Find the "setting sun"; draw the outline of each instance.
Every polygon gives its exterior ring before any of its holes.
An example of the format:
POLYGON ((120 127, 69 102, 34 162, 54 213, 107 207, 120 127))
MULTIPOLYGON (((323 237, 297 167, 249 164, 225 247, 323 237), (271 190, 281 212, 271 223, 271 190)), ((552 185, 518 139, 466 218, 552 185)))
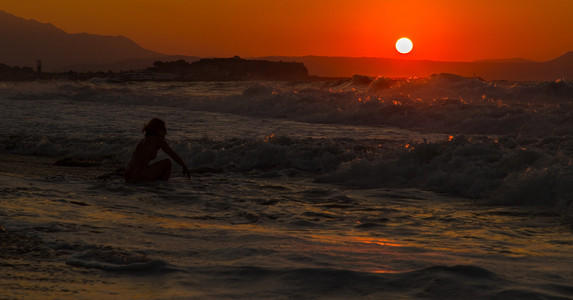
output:
POLYGON ((413 46, 413 44, 411 40, 407 38, 403 37, 404 38, 400 38, 396 43, 396 50, 399 52, 403 54, 407 54, 408 53, 412 50, 413 46))

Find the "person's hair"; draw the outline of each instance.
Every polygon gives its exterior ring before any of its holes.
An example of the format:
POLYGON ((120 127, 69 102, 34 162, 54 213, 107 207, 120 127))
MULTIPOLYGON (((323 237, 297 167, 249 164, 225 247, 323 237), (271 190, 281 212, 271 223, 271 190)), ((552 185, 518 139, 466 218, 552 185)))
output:
POLYGON ((163 130, 164 131, 166 131, 165 123, 162 119, 154 118, 149 121, 149 122, 145 124, 142 130, 145 134, 146 137, 150 136, 159 135, 159 132, 163 130))

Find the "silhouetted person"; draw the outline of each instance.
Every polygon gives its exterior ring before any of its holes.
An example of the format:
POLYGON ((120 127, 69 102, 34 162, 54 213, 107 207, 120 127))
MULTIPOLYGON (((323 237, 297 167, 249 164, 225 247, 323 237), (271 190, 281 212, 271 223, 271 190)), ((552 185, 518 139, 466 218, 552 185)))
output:
POLYGON ((190 179, 190 171, 185 163, 176 152, 172 150, 165 140, 166 131, 165 122, 160 119, 155 118, 146 123, 143 129, 145 136, 138 144, 129 162, 127 163, 124 178, 128 182, 169 180, 172 168, 172 163, 170 159, 165 159, 149 165, 152 160, 156 158, 158 150, 161 149, 176 162, 183 167, 183 174, 190 179))

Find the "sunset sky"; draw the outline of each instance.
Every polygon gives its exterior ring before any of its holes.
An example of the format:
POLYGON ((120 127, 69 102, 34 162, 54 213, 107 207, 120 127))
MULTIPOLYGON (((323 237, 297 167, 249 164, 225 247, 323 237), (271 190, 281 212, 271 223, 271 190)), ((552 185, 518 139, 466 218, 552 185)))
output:
POLYGON ((292 56, 315 55, 328 56, 381 57, 454 61, 520 57, 537 61, 549 60, 573 50, 573 0, 567 0, 395 0, 157 0, 0 0, 0 9, 20 17, 54 25, 69 33, 87 33, 126 36, 146 48, 167 54, 227 57, 231 56, 254 57, 277 55, 292 56), (414 43, 414 50, 408 54, 399 54, 393 46, 400 37, 409 37, 414 43))

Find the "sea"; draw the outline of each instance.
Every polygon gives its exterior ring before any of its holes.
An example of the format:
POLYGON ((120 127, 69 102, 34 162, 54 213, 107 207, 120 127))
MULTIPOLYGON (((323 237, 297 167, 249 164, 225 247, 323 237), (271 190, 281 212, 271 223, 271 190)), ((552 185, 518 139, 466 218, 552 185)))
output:
MULTIPOLYGON (((430 77, 397 79, 356 76, 350 78, 301 81, 187 82, 121 82, 98 78, 87 81, 0 82, 0 299, 573 299, 573 82, 562 79, 543 82, 490 81, 439 73, 430 77), (190 166, 192 175, 188 180, 176 163, 170 181, 126 184, 122 177, 123 168, 142 136, 142 126, 152 118, 161 118, 167 123, 167 142, 190 166)), ((160 151, 157 160, 168 157, 160 151)))

